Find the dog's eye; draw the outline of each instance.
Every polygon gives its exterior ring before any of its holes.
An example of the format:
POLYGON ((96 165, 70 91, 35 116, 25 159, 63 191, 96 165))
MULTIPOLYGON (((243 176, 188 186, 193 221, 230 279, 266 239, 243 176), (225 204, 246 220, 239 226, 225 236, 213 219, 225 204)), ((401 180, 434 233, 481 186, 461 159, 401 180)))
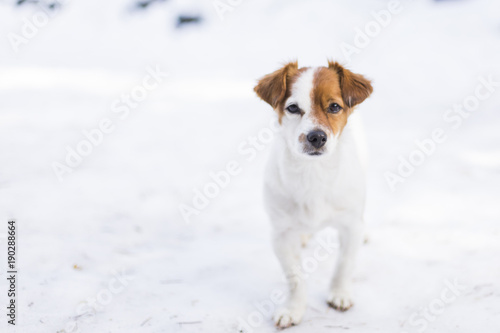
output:
POLYGON ((339 104, 335 103, 333 103, 329 105, 328 109, 328 113, 332 113, 334 114, 339 112, 343 109, 342 108, 339 104))
POLYGON ((300 111, 299 106, 295 104, 290 104, 292 105, 289 105, 286 109, 288 112, 293 113, 299 113, 300 111))

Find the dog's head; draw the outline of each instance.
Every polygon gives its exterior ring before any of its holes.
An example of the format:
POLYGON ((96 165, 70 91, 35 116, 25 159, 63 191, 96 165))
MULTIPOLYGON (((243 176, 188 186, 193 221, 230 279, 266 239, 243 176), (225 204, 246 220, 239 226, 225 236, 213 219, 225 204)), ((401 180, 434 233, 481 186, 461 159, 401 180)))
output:
POLYGON ((372 92, 371 82, 365 78, 346 69, 336 62, 328 61, 328 67, 314 67, 298 68, 297 62, 288 63, 280 69, 263 77, 254 89, 258 96, 273 107, 278 114, 279 121, 282 126, 287 143, 294 154, 299 156, 312 158, 322 155, 327 155, 334 150, 340 135, 354 107, 364 101, 372 92))

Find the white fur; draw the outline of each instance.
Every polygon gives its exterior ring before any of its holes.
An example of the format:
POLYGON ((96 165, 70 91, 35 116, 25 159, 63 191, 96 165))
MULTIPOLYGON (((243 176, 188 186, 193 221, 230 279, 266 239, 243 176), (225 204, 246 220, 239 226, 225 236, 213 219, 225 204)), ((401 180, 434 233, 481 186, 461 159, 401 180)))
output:
POLYGON ((266 210, 273 224, 274 249, 288 280, 290 294, 286 305, 277 311, 274 319, 277 326, 283 328, 300 322, 306 308, 306 284, 296 272, 296 267, 301 267, 300 251, 302 234, 312 234, 330 226, 338 230, 340 241, 340 252, 327 300, 333 306, 344 310, 351 306, 350 285, 354 262, 357 250, 362 242, 363 234, 362 230, 365 195, 364 171, 359 154, 355 135, 358 119, 352 115, 349 119, 341 135, 336 135, 329 130, 325 153, 320 156, 310 156, 304 153, 298 136, 319 127, 309 115, 311 110, 310 92, 313 87, 312 80, 315 69, 308 69, 299 77, 285 106, 296 102, 304 112, 304 116, 286 113, 282 120, 282 129, 276 138, 266 172, 265 181, 265 196, 266 210))

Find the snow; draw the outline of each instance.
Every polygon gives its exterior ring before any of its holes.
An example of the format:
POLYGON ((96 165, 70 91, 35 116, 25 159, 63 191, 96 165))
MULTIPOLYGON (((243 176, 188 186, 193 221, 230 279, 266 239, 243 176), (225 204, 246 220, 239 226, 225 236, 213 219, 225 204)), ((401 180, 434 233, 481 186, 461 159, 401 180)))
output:
MULTIPOLYGON (((327 285, 336 255, 320 261, 307 280, 310 290, 309 307, 302 324, 288 332, 448 332, 495 331, 500 325, 500 241, 500 149, 498 86, 456 129, 443 118, 446 111, 474 94, 483 77, 500 80, 500 9, 497 1, 401 1, 402 10, 349 61, 339 48, 343 42, 353 44, 357 31, 373 20, 372 12, 388 9, 388 1, 269 1, 259 0, 238 2, 222 21, 210 1, 166 1, 144 11, 132 11, 132 1, 72 0, 15 53, 7 37, 10 32, 20 33, 24 18, 40 11, 34 6, 12 7, 8 1, 0 2, 0 55, 0 196, 0 248, 6 249, 7 218, 16 218, 19 231, 18 321, 15 328, 1 322, 2 332, 237 332, 242 320, 256 324, 246 331, 275 332, 270 314, 256 314, 270 300, 274 290, 285 290, 282 273, 271 249, 269 224, 261 206, 262 173, 269 151, 267 142, 254 155, 240 151, 268 127, 273 116, 269 107, 257 99, 252 90, 256 79, 295 57, 303 67, 325 65, 328 57, 348 63, 348 67, 373 79, 375 92, 357 111, 363 115, 370 158, 366 219, 369 241, 361 250, 354 281, 354 307, 343 314, 326 307, 327 285), (441 128, 447 137, 413 174, 391 191, 383 174, 397 171, 400 155, 407 159, 416 148, 415 140, 429 139, 436 128, 441 128), (115 127, 61 183, 52 169, 53 162, 64 163, 68 147, 75 149, 85 138, 82 132, 97 128, 103 119, 109 119, 115 127), (210 173, 225 170, 230 161, 237 161, 240 170, 230 181, 188 224, 179 213, 179 205, 191 205, 195 191, 211 182, 210 173), (149 69, 158 67, 169 75, 124 119, 112 109, 114 103, 143 83, 149 69), (176 14, 201 12, 203 24, 175 29, 176 14), (450 303, 439 300, 455 280, 464 287, 450 303), (424 319, 424 312, 437 304, 435 314, 424 319)), ((304 252, 310 259, 319 243, 316 238, 304 252)), ((6 284, 1 282, 0 303, 7 305, 6 284)), ((1 268, 0 281, 5 281, 5 268, 1 268)), ((0 261, 7 262, 4 249, 0 261)), ((328 230, 318 238, 333 234, 328 230)))

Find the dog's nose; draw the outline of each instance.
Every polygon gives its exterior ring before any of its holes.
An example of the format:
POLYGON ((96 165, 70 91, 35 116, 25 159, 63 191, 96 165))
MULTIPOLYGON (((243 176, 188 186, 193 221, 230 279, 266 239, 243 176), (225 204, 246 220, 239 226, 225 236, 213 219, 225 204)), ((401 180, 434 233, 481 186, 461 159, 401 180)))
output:
POLYGON ((316 148, 320 148, 324 146, 327 140, 327 136, 325 132, 321 130, 312 130, 307 136, 308 141, 316 148))

